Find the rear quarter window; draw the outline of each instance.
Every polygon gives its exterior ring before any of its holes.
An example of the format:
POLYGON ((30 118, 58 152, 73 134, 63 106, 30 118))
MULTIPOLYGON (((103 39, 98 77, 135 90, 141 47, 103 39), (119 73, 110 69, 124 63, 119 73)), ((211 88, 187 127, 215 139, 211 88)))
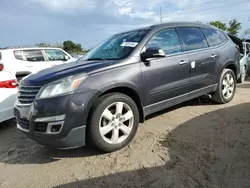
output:
POLYGON ((221 31, 211 28, 201 28, 201 29, 206 37, 209 44, 209 46, 216 46, 221 44, 227 41, 228 41, 228 39, 226 35, 221 31))
POLYGON ((25 60, 23 58, 22 51, 21 50, 17 50, 13 52, 16 59, 21 60, 25 60))

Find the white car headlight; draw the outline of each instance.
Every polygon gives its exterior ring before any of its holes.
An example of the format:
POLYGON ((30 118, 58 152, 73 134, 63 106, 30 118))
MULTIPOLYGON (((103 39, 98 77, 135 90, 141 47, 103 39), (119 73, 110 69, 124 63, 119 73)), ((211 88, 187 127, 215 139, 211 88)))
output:
POLYGON ((55 96, 67 94, 72 92, 77 89, 80 84, 87 78, 87 74, 82 75, 82 74, 80 75, 67 77, 48 84, 43 87, 42 88, 38 94, 36 98, 39 99, 54 97, 55 96))

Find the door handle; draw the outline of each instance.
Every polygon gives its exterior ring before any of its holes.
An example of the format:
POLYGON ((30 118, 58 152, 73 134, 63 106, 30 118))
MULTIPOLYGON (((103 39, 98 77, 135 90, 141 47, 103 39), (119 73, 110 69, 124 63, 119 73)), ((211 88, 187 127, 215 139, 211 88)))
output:
POLYGON ((184 65, 188 63, 188 61, 182 60, 179 62, 179 65, 184 65))
POLYGON ((211 57, 212 58, 214 58, 218 56, 216 54, 212 54, 211 57))

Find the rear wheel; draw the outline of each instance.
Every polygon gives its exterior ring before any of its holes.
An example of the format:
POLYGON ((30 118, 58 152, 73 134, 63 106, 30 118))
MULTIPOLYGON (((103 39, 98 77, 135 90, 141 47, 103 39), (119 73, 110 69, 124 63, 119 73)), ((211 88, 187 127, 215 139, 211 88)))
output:
POLYGON ((222 73, 221 74, 220 80, 218 84, 218 86, 216 92, 212 95, 212 99, 216 102, 223 104, 230 102, 233 98, 235 94, 236 86, 236 77, 234 73, 231 69, 224 69, 222 73))
POLYGON ((105 152, 112 152, 122 148, 129 144, 135 135, 138 128, 139 120, 139 114, 138 109, 134 101, 129 97, 123 94, 117 93, 112 93, 101 97, 97 100, 92 109, 92 114, 90 118, 89 127, 90 138, 95 146, 105 152))

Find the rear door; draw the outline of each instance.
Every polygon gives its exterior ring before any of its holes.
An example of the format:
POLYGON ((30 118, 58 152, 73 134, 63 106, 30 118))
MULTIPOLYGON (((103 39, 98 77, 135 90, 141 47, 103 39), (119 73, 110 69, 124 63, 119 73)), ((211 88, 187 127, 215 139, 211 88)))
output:
POLYGON ((46 62, 43 54, 41 49, 28 49, 24 50, 15 50, 14 53, 15 58, 19 60, 16 64, 17 64, 17 72, 28 72, 35 73, 41 70, 49 67, 48 63, 46 62))
POLYGON ((184 49, 188 54, 188 58, 190 62, 190 69, 191 83, 190 92, 192 92, 197 91, 199 96, 199 92, 206 88, 206 87, 211 85, 215 83, 216 79, 216 68, 217 56, 217 52, 215 48, 210 49, 207 41, 203 33, 200 28, 190 27, 183 27, 181 28, 177 28, 178 36, 179 34, 180 39, 184 45, 184 49))

